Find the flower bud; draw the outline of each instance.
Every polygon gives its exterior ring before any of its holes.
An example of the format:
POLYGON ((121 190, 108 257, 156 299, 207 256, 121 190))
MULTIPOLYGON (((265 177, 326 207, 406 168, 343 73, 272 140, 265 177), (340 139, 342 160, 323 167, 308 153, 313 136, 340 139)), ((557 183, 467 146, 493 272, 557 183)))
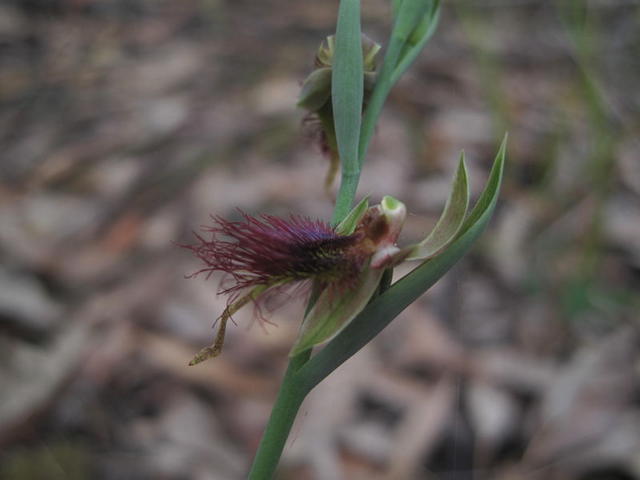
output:
MULTIPOLYGON (((304 80, 297 105, 312 112, 316 112, 323 108, 330 99, 331 93, 331 79, 333 59, 335 48, 335 36, 329 36, 321 45, 316 54, 315 63, 316 69, 304 80)), ((364 78, 365 102, 367 95, 371 93, 375 82, 376 56, 381 46, 363 34, 362 37, 362 43, 364 78)))
MULTIPOLYGON (((339 169, 340 160, 337 147, 333 117, 331 96, 332 92, 332 69, 335 50, 335 36, 330 36, 320 45, 315 58, 315 69, 303 82, 297 105, 309 111, 309 115, 305 118, 305 122, 312 127, 309 131, 310 137, 316 139, 321 151, 330 161, 329 169, 325 179, 325 189, 329 191, 339 169)), ((361 38, 363 59, 363 108, 367 104, 375 86, 376 78, 376 56, 381 47, 363 33, 361 38)))

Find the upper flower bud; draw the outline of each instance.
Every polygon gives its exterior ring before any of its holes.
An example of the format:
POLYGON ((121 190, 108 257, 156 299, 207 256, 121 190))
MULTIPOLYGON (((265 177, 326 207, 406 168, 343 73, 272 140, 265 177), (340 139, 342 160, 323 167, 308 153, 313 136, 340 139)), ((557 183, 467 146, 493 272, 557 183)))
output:
MULTIPOLYGON (((320 45, 315 58, 315 68, 303 82, 297 105, 311 112, 305 119, 311 127, 309 131, 316 140, 322 152, 330 161, 329 168, 325 180, 325 189, 329 191, 338 171, 340 161, 335 134, 331 97, 332 93, 332 72, 335 50, 335 36, 330 36, 320 45)), ((367 104, 375 86, 376 76, 376 54, 381 49, 379 45, 363 34, 361 37, 363 61, 363 108, 367 104)))
MULTIPOLYGON (((297 105, 312 112, 316 112, 322 108, 330 98, 331 94, 331 80, 333 60, 335 48, 335 36, 329 36, 320 46, 316 54, 315 61, 316 69, 304 80, 297 105)), ((362 33, 362 43, 365 97, 371 92, 375 83, 376 56, 381 46, 362 33)))
MULTIPOLYGON (((361 34, 363 57, 363 68, 365 73, 370 73, 376 71, 376 65, 375 58, 381 46, 364 34, 361 34)), ((331 68, 333 63, 333 58, 335 50, 335 36, 332 35, 326 38, 326 44, 324 41, 320 46, 316 55, 315 64, 317 68, 327 67, 331 68)))

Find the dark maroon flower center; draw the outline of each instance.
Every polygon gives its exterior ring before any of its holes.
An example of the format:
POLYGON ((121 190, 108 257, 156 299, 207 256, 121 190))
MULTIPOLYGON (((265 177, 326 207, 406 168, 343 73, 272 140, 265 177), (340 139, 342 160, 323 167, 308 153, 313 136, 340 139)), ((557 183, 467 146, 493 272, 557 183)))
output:
POLYGON ((357 234, 347 236, 339 235, 327 223, 293 215, 287 220, 265 214, 258 219, 241 212, 245 220, 233 222, 214 216, 214 226, 203 227, 203 231, 211 235, 209 239, 197 234, 198 244, 184 246, 193 251, 207 266, 196 273, 220 271, 231 275, 234 283, 221 289, 221 293, 237 292, 248 287, 303 280, 314 278, 324 282, 351 281, 361 270, 367 257, 358 253, 357 245, 361 235, 357 234))

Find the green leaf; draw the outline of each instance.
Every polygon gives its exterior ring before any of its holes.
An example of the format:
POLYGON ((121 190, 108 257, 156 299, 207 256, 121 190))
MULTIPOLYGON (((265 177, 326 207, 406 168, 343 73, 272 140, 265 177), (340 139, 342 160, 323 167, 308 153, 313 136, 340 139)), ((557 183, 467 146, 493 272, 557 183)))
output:
POLYGON ((360 134, 363 94, 363 57, 360 27, 360 4, 358 0, 341 0, 338 15, 332 73, 332 103, 337 144, 343 172, 349 174, 353 174, 358 171, 357 164, 358 146, 360 134))
POLYGON ((375 131, 375 126, 385 101, 393 85, 398 81, 399 77, 410 65, 424 46, 435 29, 434 17, 439 10, 439 0, 394 0, 392 6, 395 19, 392 31, 382 65, 362 120, 362 129, 358 151, 358 160, 360 167, 363 163, 372 137, 375 131), (420 40, 415 43, 413 37, 415 32, 421 33, 420 40))
POLYGON ((360 172, 358 154, 364 90, 364 83, 362 42, 360 30, 360 5, 358 0, 341 0, 339 9, 333 61, 332 90, 332 106, 337 145, 341 166, 341 182, 332 219, 332 224, 337 224, 347 215, 356 193, 360 172))
POLYGON ((330 340, 340 333, 349 323, 367 304, 377 289, 385 269, 367 268, 360 276, 354 286, 342 292, 337 292, 329 287, 324 290, 307 316, 302 323, 300 334, 290 353, 291 357, 315 346, 330 340))
POLYGON ((395 84, 403 73, 408 69, 422 50, 435 31, 439 21, 440 11, 440 1, 436 0, 431 2, 431 8, 424 13, 421 20, 413 30, 405 44, 400 54, 390 81, 395 84))
POLYGON ((429 14, 432 8, 432 0, 403 0, 399 6, 395 20, 391 38, 398 37, 404 44, 408 41, 415 29, 423 23, 423 19, 429 14))
POLYGON ((411 252, 406 259, 407 261, 420 260, 425 260, 438 254, 452 242, 463 225, 469 202, 469 193, 467 172, 464 160, 464 153, 461 153, 459 164, 455 174, 451 191, 440 218, 431 233, 421 242, 411 249, 411 252))
POLYGON ((322 350, 297 371, 296 377, 307 389, 311 389, 376 336, 382 330, 400 313, 439 280, 471 247, 484 230, 492 216, 498 197, 503 174, 505 158, 505 143, 504 140, 495 159, 491 173, 484 190, 470 217, 457 237, 445 251, 425 262, 394 284, 381 295, 375 298, 322 350))
POLYGON ((336 233, 340 235, 350 235, 354 232, 357 225, 365 213, 368 208, 369 202, 368 203, 369 197, 363 198, 335 228, 336 233))

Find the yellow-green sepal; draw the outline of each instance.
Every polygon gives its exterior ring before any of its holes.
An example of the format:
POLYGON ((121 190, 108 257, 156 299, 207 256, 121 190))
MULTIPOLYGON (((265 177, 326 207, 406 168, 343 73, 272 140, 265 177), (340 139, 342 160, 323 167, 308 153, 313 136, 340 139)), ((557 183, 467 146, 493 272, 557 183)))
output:
POLYGON ((434 228, 428 236, 418 244, 408 248, 410 252, 406 258, 407 261, 418 260, 426 260, 440 253, 454 240, 464 224, 469 202, 469 193, 468 176, 463 152, 460 157, 459 163, 452 183, 452 187, 448 198, 442 213, 434 228))
POLYGON ((366 268, 360 275, 352 287, 338 293, 330 288, 326 288, 319 297, 314 306, 309 312, 302 324, 299 336, 289 355, 293 357, 304 351, 329 341, 341 332, 362 310, 367 304, 377 289, 385 269, 366 268))
POLYGON ((329 101, 331 94, 331 80, 332 72, 330 67, 325 67, 314 70, 304 81, 302 87, 297 104, 300 107, 313 112, 319 110, 329 101))

